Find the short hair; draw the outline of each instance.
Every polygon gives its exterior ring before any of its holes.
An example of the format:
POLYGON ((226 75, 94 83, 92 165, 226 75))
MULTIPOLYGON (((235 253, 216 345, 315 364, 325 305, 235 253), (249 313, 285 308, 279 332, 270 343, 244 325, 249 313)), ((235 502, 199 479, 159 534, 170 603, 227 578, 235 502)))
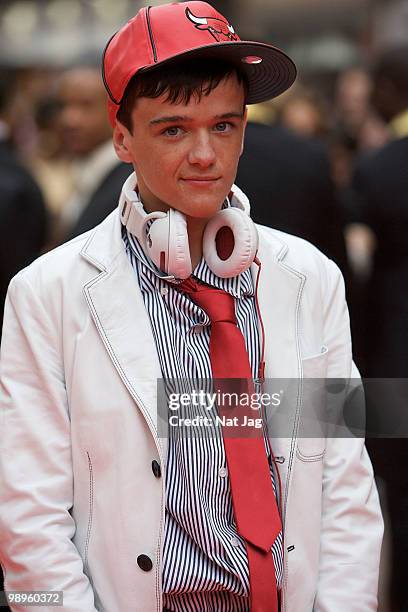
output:
POLYGON ((137 99, 141 97, 152 98, 157 98, 166 93, 166 100, 174 104, 179 103, 187 104, 194 95, 200 100, 202 96, 207 96, 225 79, 235 74, 239 83, 244 85, 245 99, 249 88, 246 76, 234 65, 224 61, 212 59, 198 61, 192 59, 182 61, 136 73, 128 83, 117 114, 117 118, 131 133, 133 128, 131 114, 137 99))

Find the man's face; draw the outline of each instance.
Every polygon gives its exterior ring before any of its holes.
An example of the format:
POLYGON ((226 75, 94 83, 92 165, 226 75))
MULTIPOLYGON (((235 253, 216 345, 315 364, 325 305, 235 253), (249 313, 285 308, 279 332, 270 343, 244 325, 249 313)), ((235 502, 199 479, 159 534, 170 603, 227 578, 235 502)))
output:
POLYGON ((82 156, 90 153, 101 144, 110 138, 111 130, 106 115, 106 94, 98 71, 88 68, 76 68, 64 74, 60 82, 58 93, 58 99, 61 105, 60 123, 65 151, 74 156, 82 156))
POLYGON ((233 75, 220 83, 208 96, 204 96, 199 100, 193 96, 187 104, 182 103, 176 104, 168 102, 165 94, 156 99, 138 98, 132 113, 133 134, 118 122, 114 132, 114 144, 119 157, 124 161, 132 163, 136 171, 141 198, 147 211, 175 209, 190 217, 205 219, 213 216, 220 208, 234 181, 241 152, 246 118, 244 110, 244 88, 233 75))

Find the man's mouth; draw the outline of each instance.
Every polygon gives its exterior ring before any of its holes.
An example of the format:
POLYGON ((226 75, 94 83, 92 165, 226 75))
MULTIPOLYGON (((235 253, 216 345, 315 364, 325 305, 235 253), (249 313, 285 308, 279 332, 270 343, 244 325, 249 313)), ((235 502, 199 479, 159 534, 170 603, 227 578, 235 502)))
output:
POLYGON ((219 180, 222 177, 208 176, 195 176, 191 177, 185 177, 181 179, 182 181, 194 184, 202 184, 204 185, 209 183, 213 183, 219 180))
POLYGON ((183 181, 219 181, 217 180, 222 177, 217 176, 187 176, 180 179, 183 181))

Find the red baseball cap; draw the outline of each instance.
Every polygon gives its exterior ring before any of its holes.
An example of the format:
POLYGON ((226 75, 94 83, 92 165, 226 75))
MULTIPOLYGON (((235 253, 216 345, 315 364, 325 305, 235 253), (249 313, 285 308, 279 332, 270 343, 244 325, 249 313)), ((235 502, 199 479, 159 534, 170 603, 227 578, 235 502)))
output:
POLYGON ((110 121, 114 125, 117 112, 130 79, 139 71, 151 69, 157 66, 188 58, 222 59, 234 65, 247 76, 249 87, 246 103, 251 104, 258 103, 278 96, 292 85, 296 77, 296 68, 292 60, 282 51, 266 43, 247 41, 242 41, 227 20, 208 3, 196 0, 187 2, 175 3, 143 8, 116 33, 112 37, 107 44, 103 54, 102 67, 103 80, 109 96, 108 103, 108 110, 110 121))

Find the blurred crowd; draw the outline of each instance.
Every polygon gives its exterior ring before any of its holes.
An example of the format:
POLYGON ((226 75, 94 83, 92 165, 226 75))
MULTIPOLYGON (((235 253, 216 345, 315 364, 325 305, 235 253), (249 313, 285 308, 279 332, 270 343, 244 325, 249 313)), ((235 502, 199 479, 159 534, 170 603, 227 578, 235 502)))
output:
MULTIPOLYGON (((254 220, 299 235, 312 242, 338 263, 345 275, 352 318, 355 356, 361 372, 367 376, 405 376, 407 371, 406 349, 384 346, 391 331, 394 338, 387 343, 396 347, 402 339, 397 327, 382 329, 381 319, 402 314, 383 298, 380 312, 375 311, 371 286, 373 277, 377 294, 385 281, 387 265, 398 259, 404 269, 406 211, 404 207, 404 183, 393 189, 396 172, 406 177, 406 159, 397 157, 399 140, 402 148, 408 131, 407 102, 408 61, 406 49, 399 47, 387 52, 371 67, 353 66, 339 73, 329 89, 300 80, 284 95, 269 103, 249 107, 249 122, 244 153, 236 183, 249 194, 254 220), (377 153, 390 150, 392 161, 387 164, 377 153), (381 208, 380 195, 388 201, 381 208), (368 343, 373 334, 376 345, 368 343)), ((39 69, 0 70, 0 120, 2 213, 3 249, 1 280, 2 299, 10 277, 33 258, 96 225, 115 207, 120 187, 132 169, 118 160, 111 144, 111 129, 107 118, 105 93, 98 66, 80 65, 62 71, 39 69), (12 182, 11 167, 16 174, 12 182)), ((385 294, 395 293, 399 278, 392 278, 392 285, 384 287, 385 294)))
MULTIPOLYGON (((351 317, 355 359, 363 376, 408 378, 408 201, 408 47, 395 47, 380 55, 370 66, 354 65, 336 75, 329 86, 322 87, 304 78, 286 94, 271 103, 250 107, 246 144, 236 183, 249 195, 254 221, 305 237, 338 263, 344 274, 351 317)), ((0 303, 2 308, 9 280, 20 269, 42 253, 92 228, 115 208, 123 181, 133 169, 118 160, 111 144, 111 129, 107 120, 105 92, 98 67, 83 64, 63 71, 36 69, 0 70, 0 303)), ((383 505, 390 517, 390 551, 387 569, 390 578, 384 587, 382 610, 408 610, 404 573, 408 556, 408 477, 403 483, 398 468, 408 457, 405 440, 368 441, 377 475, 384 483, 383 505)))

